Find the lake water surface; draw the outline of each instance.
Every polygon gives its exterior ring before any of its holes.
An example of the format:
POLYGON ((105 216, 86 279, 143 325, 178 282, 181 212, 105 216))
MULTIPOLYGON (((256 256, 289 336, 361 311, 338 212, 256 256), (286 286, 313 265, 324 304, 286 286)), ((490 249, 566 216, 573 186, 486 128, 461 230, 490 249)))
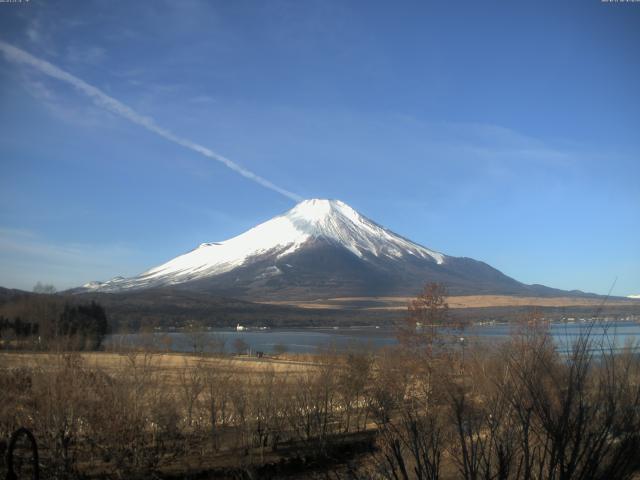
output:
MULTIPOLYGON (((145 334, 109 335, 105 342, 107 348, 118 345, 139 346, 151 344, 158 348, 165 348, 178 352, 191 352, 201 345, 205 350, 214 351, 224 344, 224 350, 230 353, 236 350, 236 340, 241 339, 254 352, 258 351, 272 353, 278 344, 284 346, 288 352, 301 353, 316 353, 323 348, 332 347, 340 351, 344 351, 354 348, 362 348, 377 349, 397 343, 394 330, 388 327, 342 327, 337 329, 330 328, 249 330, 240 332, 233 329, 216 329, 200 332, 196 335, 179 332, 145 334)), ((613 346, 619 349, 630 342, 635 344, 640 341, 640 324, 633 322, 608 322, 591 326, 587 323, 560 323, 551 325, 551 333, 560 350, 567 350, 581 334, 589 333, 595 345, 613 346)), ((505 324, 474 326, 455 336, 456 341, 463 339, 465 345, 476 343, 498 343, 507 339, 513 333, 513 327, 505 324)))

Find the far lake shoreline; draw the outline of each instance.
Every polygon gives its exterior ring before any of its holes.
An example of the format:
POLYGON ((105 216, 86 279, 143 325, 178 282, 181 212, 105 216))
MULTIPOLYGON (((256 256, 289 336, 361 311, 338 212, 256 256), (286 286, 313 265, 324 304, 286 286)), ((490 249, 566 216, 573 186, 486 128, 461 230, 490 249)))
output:
MULTIPOLYGON (((206 352, 220 351, 223 343, 225 353, 234 353, 237 340, 242 340, 250 352, 260 352, 270 354, 279 349, 292 353, 316 353, 329 347, 344 352, 354 349, 369 349, 376 350, 397 344, 394 327, 386 326, 355 326, 347 327, 262 328, 248 328, 240 331, 235 328, 215 328, 191 332, 181 331, 157 331, 149 333, 116 333, 108 335, 104 342, 104 349, 149 345, 159 349, 175 352, 186 353, 199 349, 206 352)), ((637 343, 640 339, 640 324, 636 321, 618 321, 590 323, 591 322, 552 323, 549 328, 554 339, 560 350, 566 350, 581 335, 588 333, 597 345, 599 340, 602 345, 621 348, 630 342, 637 343)), ((442 334, 463 346, 469 346, 473 344, 500 343, 510 337, 518 327, 507 323, 495 323, 471 326, 462 331, 446 332, 442 334)))

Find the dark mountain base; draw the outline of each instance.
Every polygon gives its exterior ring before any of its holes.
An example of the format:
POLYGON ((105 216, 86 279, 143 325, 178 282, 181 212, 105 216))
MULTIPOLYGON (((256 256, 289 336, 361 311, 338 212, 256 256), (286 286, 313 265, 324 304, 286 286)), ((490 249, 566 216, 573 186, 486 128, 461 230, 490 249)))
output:
POLYGON ((440 265, 429 259, 407 256, 400 262, 396 259, 384 257, 365 256, 361 258, 340 246, 326 240, 314 240, 298 251, 280 258, 276 254, 257 257, 229 272, 203 279, 190 281, 180 285, 180 289, 245 299, 251 301, 282 300, 315 300, 321 298, 364 296, 414 296, 418 294, 422 286, 429 282, 437 282, 445 284, 450 295, 513 295, 551 297, 566 296, 597 297, 597 295, 576 291, 569 292, 540 285, 526 285, 511 278, 486 263, 463 257, 447 257, 446 262, 440 265))
MULTIPOLYGON (((115 327, 122 330, 137 330, 142 327, 180 328, 193 323, 206 327, 232 327, 239 323, 246 326, 291 327, 315 327, 377 325, 390 325, 405 317, 406 310, 368 310, 366 304, 337 309, 312 309, 281 305, 272 305, 255 303, 201 293, 171 289, 153 289, 119 294, 81 294, 83 299, 96 301, 103 305, 115 327)), ((535 307, 536 311, 544 317, 557 320, 569 317, 589 318, 595 315, 622 318, 632 315, 640 315, 640 302, 627 305, 605 305, 601 308, 592 306, 548 307, 535 307)), ((456 308, 450 310, 451 317, 469 322, 477 322, 494 320, 500 322, 518 321, 527 317, 535 308, 528 306, 505 306, 476 308, 456 308)))
MULTIPOLYGON (((352 304, 338 308, 303 308, 294 306, 263 304, 203 293, 172 288, 160 288, 121 293, 87 293, 72 295, 62 295, 73 303, 85 303, 93 300, 104 306, 111 326, 116 331, 134 331, 157 328, 163 329, 184 327, 191 324, 203 327, 232 327, 239 323, 246 326, 291 327, 318 327, 372 325, 390 325, 404 318, 407 311, 403 309, 387 310, 383 309, 371 310, 371 301, 355 300, 352 304)), ((511 306, 464 308, 451 308, 450 317, 470 322, 491 321, 505 322, 522 320, 534 310, 544 317, 557 320, 569 317, 580 318, 590 318, 595 315, 606 316, 617 319, 640 314, 640 302, 631 302, 627 304, 605 303, 603 307, 591 306, 540 307, 522 306, 511 306)), ((35 295, 29 292, 0 288, 0 306, 18 299, 35 295)))

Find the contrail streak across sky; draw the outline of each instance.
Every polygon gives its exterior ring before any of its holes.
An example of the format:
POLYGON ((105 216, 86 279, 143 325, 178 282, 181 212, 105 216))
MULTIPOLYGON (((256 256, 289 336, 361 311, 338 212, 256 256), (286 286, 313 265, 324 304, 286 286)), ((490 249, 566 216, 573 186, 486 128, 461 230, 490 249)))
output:
POLYGON ((128 106, 104 93, 103 91, 46 61, 38 58, 21 49, 0 40, 0 49, 9 61, 30 66, 50 77, 68 83, 87 96, 97 105, 134 123, 164 138, 169 141, 182 146, 223 164, 232 170, 264 187, 279 193, 294 201, 302 201, 300 196, 278 186, 227 158, 202 145, 180 136, 156 124, 152 118, 141 115, 128 106))

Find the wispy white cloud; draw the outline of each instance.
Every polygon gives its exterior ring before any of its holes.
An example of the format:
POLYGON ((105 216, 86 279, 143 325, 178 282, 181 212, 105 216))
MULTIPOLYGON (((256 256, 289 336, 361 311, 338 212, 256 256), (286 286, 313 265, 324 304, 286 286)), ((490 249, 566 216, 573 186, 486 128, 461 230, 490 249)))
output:
POLYGON ((93 65, 97 65, 103 62, 106 57, 106 50, 101 47, 93 45, 84 46, 70 45, 65 49, 65 58, 72 63, 76 63, 93 65))
POLYGON ((34 48, 41 52, 46 52, 46 54, 53 57, 57 57, 59 53, 56 47, 56 42, 54 42, 54 32, 58 25, 58 21, 53 19, 47 13, 47 6, 42 4, 33 9, 28 9, 31 11, 27 16, 26 14, 19 16, 24 21, 24 28, 23 35, 32 48, 34 48))
POLYGON ((51 115, 62 121, 75 127, 79 126, 83 127, 92 126, 104 128, 108 122, 112 117, 107 116, 103 110, 97 109, 92 105, 85 102, 76 102, 54 90, 47 83, 42 81, 42 77, 34 72, 25 70, 20 73, 20 82, 25 91, 44 106, 51 115))
POLYGON ((397 117, 405 125, 411 125, 423 134, 423 141, 430 146, 455 151, 468 157, 488 160, 494 162, 508 162, 515 165, 528 162, 534 164, 545 164, 555 167, 568 167, 576 161, 576 145, 573 150, 552 144, 503 126, 487 123, 457 122, 426 122, 407 115, 397 117))
POLYGON ((200 95, 193 97, 188 100, 190 103, 199 104, 213 104, 218 103, 218 99, 214 97, 206 95, 200 95))
POLYGON ((171 131, 156 124, 154 119, 140 114, 128 106, 108 95, 96 87, 44 60, 36 57, 23 50, 0 40, 0 49, 8 60, 15 63, 27 65, 48 76, 71 85, 79 91, 90 98, 95 104, 111 112, 160 136, 171 142, 184 147, 222 164, 246 178, 262 186, 278 193, 294 201, 301 201, 300 196, 279 186, 206 147, 183 137, 177 135, 171 131))
POLYGON ((135 251, 123 244, 82 244, 78 243, 66 244, 46 240, 29 230, 6 228, 0 228, 0 286, 29 289, 38 281, 53 283, 60 289, 77 286, 95 279, 105 280, 119 274, 133 274, 143 270, 145 265, 137 264, 135 251))
POLYGON ((31 22, 28 26, 25 32, 27 36, 32 43, 39 43, 40 41, 40 34, 37 23, 35 22, 31 22))

